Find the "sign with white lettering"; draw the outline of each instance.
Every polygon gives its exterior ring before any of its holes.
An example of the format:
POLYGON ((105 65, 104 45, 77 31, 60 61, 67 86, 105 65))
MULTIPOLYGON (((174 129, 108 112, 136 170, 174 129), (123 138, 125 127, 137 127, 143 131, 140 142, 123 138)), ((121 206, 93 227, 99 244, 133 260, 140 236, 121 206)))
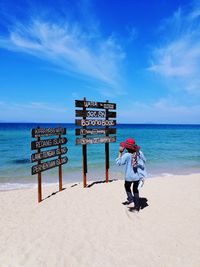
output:
POLYGON ((32 154, 31 157, 31 162, 35 162, 41 160, 54 157, 57 156, 63 155, 63 154, 67 153, 68 149, 65 147, 61 147, 63 148, 51 149, 53 150, 48 150, 38 153, 32 154))
POLYGON ((116 125, 116 121, 114 120, 100 120, 96 119, 92 120, 91 118, 91 120, 83 119, 76 119, 75 121, 76 125, 83 126, 114 126, 116 125))
POLYGON ((75 105, 76 107, 89 108, 95 108, 106 109, 110 109, 115 110, 116 108, 116 104, 114 103, 101 102, 89 101, 79 100, 75 100, 75 105))
POLYGON ((116 132, 116 128, 88 128, 86 129, 76 129, 75 131, 76 135, 90 135, 105 134, 115 134, 116 132))
POLYGON ((47 170, 64 164, 67 163, 68 159, 67 157, 61 157, 63 158, 59 158, 55 160, 53 160, 46 162, 36 165, 32 166, 32 175, 42 172, 47 170))
POLYGON ((76 140, 76 144, 79 145, 93 144, 108 143, 116 142, 116 136, 110 137, 105 136, 107 137, 102 137, 86 138, 77 138, 76 140))
POLYGON ((77 110, 75 111, 76 113, 76 117, 84 117, 95 118, 93 117, 102 118, 106 118, 106 116, 109 118, 116 118, 116 112, 106 111, 108 112, 104 111, 100 111, 86 110, 88 111, 81 110, 77 110))
POLYGON ((32 137, 42 137, 47 136, 58 135, 62 135, 64 134, 65 136, 66 132, 66 128, 62 128, 60 127, 58 128, 40 128, 32 129, 32 137))
POLYGON ((53 146, 62 145, 67 143, 67 138, 63 137, 64 138, 47 139, 45 140, 35 141, 31 142, 31 148, 32 150, 37 149, 53 146))

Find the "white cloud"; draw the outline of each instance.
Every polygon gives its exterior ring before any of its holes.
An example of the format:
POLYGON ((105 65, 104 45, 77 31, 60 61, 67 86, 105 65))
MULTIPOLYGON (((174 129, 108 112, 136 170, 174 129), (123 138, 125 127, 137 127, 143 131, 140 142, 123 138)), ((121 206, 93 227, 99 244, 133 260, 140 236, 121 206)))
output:
POLYGON ((149 104, 141 102, 137 102, 129 103, 129 107, 128 111, 124 110, 118 112, 119 116, 119 120, 130 123, 187 123, 200 123, 200 105, 195 105, 191 106, 181 105, 174 102, 169 99, 160 99, 157 101, 149 104))
POLYGON ((100 82, 108 85, 120 92, 119 88, 120 76, 120 64, 125 55, 117 41, 111 36, 107 38, 101 38, 97 35, 87 34, 81 30, 79 26, 75 24, 71 25, 69 23, 61 24, 38 20, 34 19, 30 24, 24 25, 17 23, 9 30, 9 36, 0 37, 0 47, 13 51, 26 53, 49 61, 68 73, 71 72, 86 77, 92 78, 100 82))
POLYGON ((158 47, 154 48, 152 56, 151 64, 148 70, 155 73, 168 80, 173 81, 175 88, 179 89, 183 89, 189 92, 193 92, 195 93, 200 92, 200 75, 199 77, 200 69, 200 24, 199 20, 200 14, 200 9, 197 7, 193 7, 193 9, 186 13, 184 9, 179 9, 173 16, 164 22, 161 28, 164 34, 165 43, 158 47))

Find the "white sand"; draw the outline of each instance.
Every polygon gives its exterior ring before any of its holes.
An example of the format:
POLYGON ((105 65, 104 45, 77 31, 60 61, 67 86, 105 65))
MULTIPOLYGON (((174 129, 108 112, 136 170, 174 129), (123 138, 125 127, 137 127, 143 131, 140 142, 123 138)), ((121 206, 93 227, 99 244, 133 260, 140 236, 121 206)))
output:
MULTIPOLYGON (((195 174, 186 176, 173 176, 150 179, 146 181, 144 186, 141 190, 141 197, 147 198, 149 205, 136 214, 129 211, 120 203, 126 199, 122 181, 116 181, 106 184, 96 184, 89 188, 83 189, 81 183, 74 187, 65 184, 66 189, 46 199, 38 205, 37 200, 37 189, 31 189, 0 192, 0 208, 1 212, 0 225, 1 234, 0 239, 0 267, 102 267, 200 267, 200 174, 195 174)), ((43 190, 43 196, 46 197, 58 189, 46 186, 43 190)))

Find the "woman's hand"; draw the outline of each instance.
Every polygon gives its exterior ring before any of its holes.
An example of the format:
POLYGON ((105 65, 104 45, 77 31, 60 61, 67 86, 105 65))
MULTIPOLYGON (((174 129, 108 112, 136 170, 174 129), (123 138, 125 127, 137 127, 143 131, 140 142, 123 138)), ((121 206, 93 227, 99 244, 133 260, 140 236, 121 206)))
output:
POLYGON ((120 146, 119 148, 119 152, 122 153, 123 152, 125 148, 120 146))
POLYGON ((123 152, 125 148, 120 146, 119 148, 119 152, 118 157, 119 159, 121 157, 123 152))

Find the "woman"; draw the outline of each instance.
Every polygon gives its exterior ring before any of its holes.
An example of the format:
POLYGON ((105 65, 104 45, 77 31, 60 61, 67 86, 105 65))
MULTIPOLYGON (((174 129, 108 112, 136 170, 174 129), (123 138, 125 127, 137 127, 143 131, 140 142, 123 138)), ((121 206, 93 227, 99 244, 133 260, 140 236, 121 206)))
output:
POLYGON ((122 204, 129 204, 133 202, 135 204, 134 209, 134 210, 139 211, 140 207, 139 194, 138 185, 139 187, 139 182, 143 180, 146 175, 145 164, 146 160, 139 146, 137 146, 134 139, 130 138, 128 138, 125 142, 121 142, 120 144, 118 157, 116 160, 116 164, 120 166, 121 165, 125 165, 125 185, 124 183, 126 193, 127 195, 127 201, 122 204), (133 183, 132 192, 131 190, 131 186, 133 183), (123 154, 123 153, 126 148, 126 153, 123 154))

